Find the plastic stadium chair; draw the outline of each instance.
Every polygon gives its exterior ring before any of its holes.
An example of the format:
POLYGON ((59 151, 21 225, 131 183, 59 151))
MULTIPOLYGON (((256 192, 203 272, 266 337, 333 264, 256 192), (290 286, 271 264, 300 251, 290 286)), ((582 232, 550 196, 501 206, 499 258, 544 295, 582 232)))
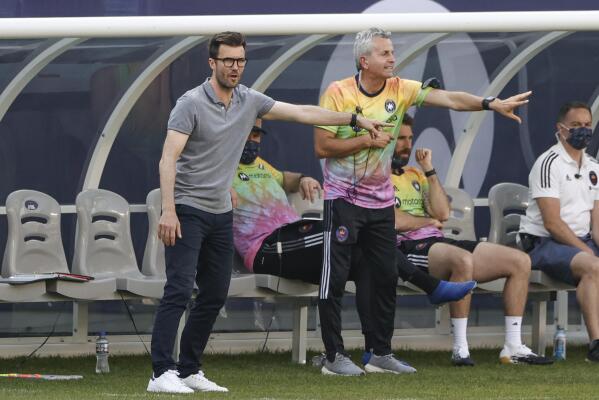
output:
MULTIPOLYGON (((28 190, 20 190, 10 194, 6 201, 9 226, 9 231, 3 267, 3 275, 9 276, 19 274, 44 273, 69 273, 61 237, 60 224, 60 207, 56 200, 44 193, 28 190)), ((114 279, 103 280, 99 279, 87 282, 75 282, 58 280, 50 280, 41 283, 45 288, 44 292, 56 293, 69 298, 88 300, 102 298, 111 296, 116 291, 116 283, 114 279)))
MULTIPOLYGON (((6 278, 19 274, 49 272, 68 272, 68 270, 60 233, 60 208, 57 202, 49 196, 40 192, 29 190, 19 190, 10 194, 6 201, 6 208, 8 224, 8 233, 2 266, 2 277, 6 278)), ((40 281, 16 286, 5 284, 0 284, 0 300, 4 301, 15 302, 38 298, 46 293, 46 287, 45 282, 40 281)))
POLYGON ((308 200, 304 200, 299 192, 298 192, 288 194, 288 200, 290 204, 298 214, 300 217, 323 218, 323 198, 317 198, 313 203, 308 200))
POLYGON ((516 239, 519 228, 521 215, 525 213, 528 206, 528 187, 514 183, 500 183, 493 186, 490 190, 488 196, 490 215, 491 215, 490 230, 488 240, 491 242, 501 244, 512 247, 517 247, 516 239))
POLYGON ((474 204, 472 199, 468 193, 458 188, 446 187, 445 190, 449 198, 450 204, 450 217, 443 225, 443 231, 446 237, 458 240, 476 240, 474 224, 474 204))
MULTIPOLYGON (((144 253, 142 272, 146 275, 158 276, 165 278, 165 265, 164 246, 161 240, 158 238, 156 233, 161 213, 161 200, 160 189, 154 189, 148 195, 146 199, 148 222, 148 236, 144 253)), ((255 290, 256 286, 255 279, 253 274, 248 273, 238 255, 236 255, 228 296, 235 296, 255 290)))
POLYGON ((162 298, 164 283, 164 278, 144 275, 138 269, 131 238, 129 205, 125 199, 119 195, 110 191, 99 189, 87 189, 79 194, 76 199, 77 218, 77 235, 74 254, 73 273, 116 279, 116 287, 119 291, 150 298, 162 298))
MULTIPOLYGON (((491 220, 489 236, 489 241, 495 243, 518 248, 516 238, 519 230, 520 218, 525 213, 528 206, 528 187, 514 183, 500 183, 495 185, 490 189, 488 197, 491 220)), ((553 279, 539 270, 533 270, 530 277, 531 289, 554 288, 554 289, 567 290, 572 289, 571 286, 553 279)))

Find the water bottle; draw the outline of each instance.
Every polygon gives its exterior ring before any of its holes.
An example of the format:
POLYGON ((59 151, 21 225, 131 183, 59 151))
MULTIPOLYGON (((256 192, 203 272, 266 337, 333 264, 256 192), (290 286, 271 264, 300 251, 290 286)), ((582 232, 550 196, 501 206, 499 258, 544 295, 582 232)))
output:
POLYGON ((562 327, 558 325, 554 337, 554 349, 553 356, 555 360, 566 360, 566 335, 565 331, 562 327))
POLYGON ((110 373, 108 360, 109 348, 109 343, 105 332, 100 332, 98 337, 96 341, 96 356, 97 360, 96 367, 96 373, 110 373))
POLYGON ((323 366, 326 358, 326 354, 324 353, 322 353, 317 355, 312 358, 312 365, 319 368, 323 366))

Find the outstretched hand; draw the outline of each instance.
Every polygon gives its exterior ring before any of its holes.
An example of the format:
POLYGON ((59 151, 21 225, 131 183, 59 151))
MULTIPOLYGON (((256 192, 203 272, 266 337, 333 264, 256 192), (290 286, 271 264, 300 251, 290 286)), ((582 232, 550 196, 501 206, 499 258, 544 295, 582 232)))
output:
POLYGON ((368 119, 360 115, 359 115, 357 119, 357 126, 368 131, 369 131, 371 138, 375 139, 383 135, 389 135, 383 131, 383 128, 388 127, 393 127, 394 124, 368 119))
POLYGON ((506 117, 514 120, 520 123, 522 122, 520 117, 514 114, 514 110, 519 107, 529 102, 528 98, 532 94, 532 90, 527 92, 521 93, 510 97, 504 100, 498 99, 489 103, 489 108, 497 112, 506 117))

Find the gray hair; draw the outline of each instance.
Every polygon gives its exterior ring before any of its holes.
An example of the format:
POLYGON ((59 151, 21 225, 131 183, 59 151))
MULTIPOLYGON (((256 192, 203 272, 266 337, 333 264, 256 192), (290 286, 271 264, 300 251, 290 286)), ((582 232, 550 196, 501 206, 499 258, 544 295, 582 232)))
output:
POLYGON ((375 37, 380 37, 386 39, 391 39, 391 32, 384 30, 380 28, 372 27, 356 34, 354 45, 354 54, 356 66, 358 71, 361 69, 360 64, 360 57, 371 54, 372 49, 372 42, 375 37))

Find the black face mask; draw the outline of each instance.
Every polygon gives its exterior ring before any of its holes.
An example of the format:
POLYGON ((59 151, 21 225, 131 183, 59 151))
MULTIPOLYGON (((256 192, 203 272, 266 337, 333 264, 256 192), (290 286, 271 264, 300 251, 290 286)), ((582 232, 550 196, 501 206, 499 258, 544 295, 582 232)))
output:
POLYGON ((245 145, 240 159, 240 164, 250 164, 254 162, 257 157, 259 153, 260 147, 260 143, 250 140, 248 140, 245 145))
POLYGON ((405 166, 406 166, 409 160, 409 158, 403 157, 397 155, 393 155, 391 166, 392 170, 400 170, 405 166))
POLYGON ((565 141, 570 144, 574 149, 581 150, 585 148, 589 145, 592 138, 593 131, 589 128, 585 127, 579 127, 575 128, 568 128, 570 135, 565 141))

